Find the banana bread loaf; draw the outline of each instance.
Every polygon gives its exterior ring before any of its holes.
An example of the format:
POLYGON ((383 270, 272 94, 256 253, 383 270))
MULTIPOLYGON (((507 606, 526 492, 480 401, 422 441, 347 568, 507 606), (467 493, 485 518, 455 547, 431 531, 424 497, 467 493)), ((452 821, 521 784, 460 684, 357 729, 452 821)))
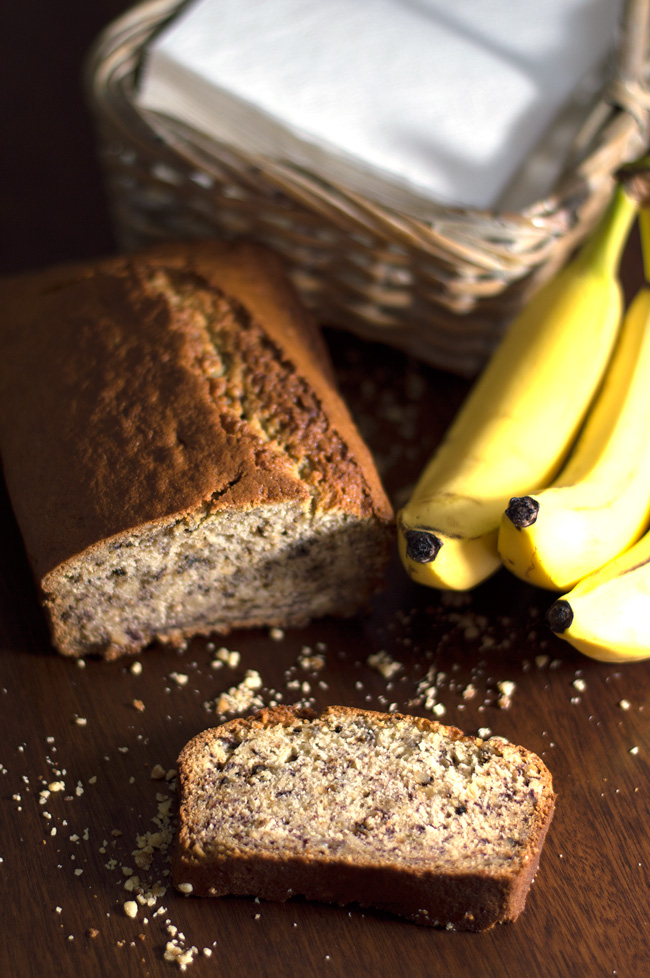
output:
POLYGON ((421 718, 330 706, 321 715, 279 706, 249 718, 232 720, 198 735, 182 750, 178 763, 180 803, 178 837, 172 864, 174 885, 182 892, 198 896, 249 895, 282 902, 294 895, 340 904, 355 902, 401 915, 423 924, 476 931, 515 919, 522 911, 554 810, 555 799, 550 772, 535 754, 501 740, 484 741, 462 735, 458 729, 421 718))
POLYGON ((276 257, 252 244, 198 243, 165 245, 140 253, 18 276, 0 284, 0 448, 7 487, 59 652, 71 655, 98 654, 108 658, 136 652, 155 640, 178 642, 192 635, 246 626, 302 624, 317 616, 354 614, 381 582, 393 536, 393 517, 371 457, 334 386, 326 350, 316 328, 296 298, 276 257))

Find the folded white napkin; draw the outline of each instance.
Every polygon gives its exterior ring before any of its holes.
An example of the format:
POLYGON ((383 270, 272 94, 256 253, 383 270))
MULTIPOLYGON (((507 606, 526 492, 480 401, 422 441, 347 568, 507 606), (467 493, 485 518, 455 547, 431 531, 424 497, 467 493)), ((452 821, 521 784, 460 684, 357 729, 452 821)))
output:
MULTIPOLYGON (((622 0, 274 0, 198 0, 186 8, 149 46, 137 100, 140 107, 173 117, 225 143, 278 160, 286 160, 383 203, 425 218, 432 202, 484 208, 500 206, 519 173, 561 113, 566 124, 567 103, 591 88, 615 42, 622 0)), ((554 153, 544 166, 531 167, 531 180, 517 183, 517 193, 533 200, 545 192, 562 160, 563 148, 552 135, 554 153)))

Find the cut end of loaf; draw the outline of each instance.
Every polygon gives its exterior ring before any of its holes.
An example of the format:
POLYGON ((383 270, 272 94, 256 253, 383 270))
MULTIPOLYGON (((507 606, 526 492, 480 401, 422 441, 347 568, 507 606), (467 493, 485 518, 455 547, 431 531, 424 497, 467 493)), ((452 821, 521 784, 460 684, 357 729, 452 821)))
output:
POLYGON ((543 762, 530 752, 499 740, 487 741, 462 736, 459 730, 419 718, 332 707, 319 716, 286 708, 267 710, 248 720, 234 720, 196 737, 183 751, 178 763, 181 787, 180 828, 173 872, 178 890, 198 896, 247 895, 283 901, 295 894, 337 904, 356 903, 402 915, 420 923, 478 931, 516 918, 522 910, 555 806, 551 777, 543 762))
POLYGON ((98 655, 108 659, 135 653, 156 640, 175 643, 196 634, 226 633, 232 629, 275 625, 300 626, 325 615, 348 616, 358 611, 382 582, 392 536, 391 528, 380 522, 359 519, 341 511, 315 512, 300 502, 274 504, 250 509, 180 517, 113 539, 92 548, 49 576, 46 602, 57 647, 69 656, 98 655))

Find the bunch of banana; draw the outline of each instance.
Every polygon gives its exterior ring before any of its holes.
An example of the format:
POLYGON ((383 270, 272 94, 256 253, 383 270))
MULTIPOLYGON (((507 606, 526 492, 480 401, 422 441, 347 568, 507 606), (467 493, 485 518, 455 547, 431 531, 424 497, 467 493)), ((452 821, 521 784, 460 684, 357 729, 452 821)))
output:
POLYGON ((551 605, 546 614, 546 620, 551 629, 585 655, 601 661, 632 661, 650 658, 650 532, 647 532, 637 543, 600 569, 584 578, 568 593, 551 605))
MULTIPOLYGON (((624 446, 620 454, 632 488, 621 491, 633 513, 626 514, 617 499, 613 501, 601 532, 606 537, 612 536, 612 525, 623 519, 630 526, 643 521, 645 515, 646 533, 628 549, 625 544, 619 549, 618 554, 598 569, 580 579, 573 588, 548 609, 546 619, 552 630, 587 656, 604 661, 632 661, 650 658, 650 541, 649 518, 650 482, 648 475, 650 440, 647 436, 648 422, 648 406, 639 395, 637 406, 640 413, 636 420, 630 415, 629 424, 638 426, 639 433, 630 435, 625 425, 621 436, 624 446), (633 457, 624 463, 625 445, 633 457), (645 432, 645 444, 642 439, 640 432, 645 432)), ((646 284, 634 298, 627 317, 638 316, 637 330, 643 331, 642 318, 646 319, 645 333, 650 332, 650 285, 646 284)), ((645 347, 648 343, 647 334, 639 350, 639 361, 630 378, 630 391, 645 382, 650 388, 650 363, 645 347)), ((650 210, 646 204, 639 215, 646 281, 650 280, 650 210)))
MULTIPOLYGON (((602 386, 566 466, 552 486, 529 495, 512 498, 502 518, 498 539, 498 549, 505 567, 519 577, 536 586, 561 591, 569 590, 580 580, 615 557, 639 538, 650 520, 650 287, 645 284, 636 295, 625 315, 619 340, 602 386)), ((641 209, 639 219, 647 266, 646 278, 650 277, 650 211, 641 209)))
POLYGON ((638 208, 631 195, 621 183, 593 236, 574 260, 542 287, 511 324, 504 338, 468 396, 442 442, 422 474, 407 505, 398 513, 398 537, 401 559, 408 573, 417 581, 431 587, 464 590, 478 585, 502 565, 497 546, 498 527, 509 499, 545 487, 555 478, 584 418, 614 348, 623 311, 623 296, 617 273, 620 259, 638 208))

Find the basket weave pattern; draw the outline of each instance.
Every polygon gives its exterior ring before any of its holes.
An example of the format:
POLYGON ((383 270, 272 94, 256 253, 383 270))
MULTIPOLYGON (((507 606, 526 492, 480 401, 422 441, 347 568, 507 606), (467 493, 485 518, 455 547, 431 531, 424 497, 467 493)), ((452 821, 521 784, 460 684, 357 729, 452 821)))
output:
POLYGON ((558 268, 595 223, 611 195, 615 170, 644 153, 650 141, 650 98, 648 94, 650 30, 650 0, 628 0, 614 70, 574 142, 569 163, 549 196, 520 212, 494 213, 441 206, 433 221, 422 221, 386 208, 282 162, 248 156, 161 116, 143 118, 132 99, 142 52, 154 32, 176 12, 180 0, 152 0, 131 10, 102 33, 87 62, 87 87, 118 240, 127 251, 167 238, 246 236, 265 243, 282 254, 296 286, 321 323, 345 327, 365 337, 393 345, 433 365, 467 375, 475 374, 493 349, 508 322, 535 289, 558 268))

